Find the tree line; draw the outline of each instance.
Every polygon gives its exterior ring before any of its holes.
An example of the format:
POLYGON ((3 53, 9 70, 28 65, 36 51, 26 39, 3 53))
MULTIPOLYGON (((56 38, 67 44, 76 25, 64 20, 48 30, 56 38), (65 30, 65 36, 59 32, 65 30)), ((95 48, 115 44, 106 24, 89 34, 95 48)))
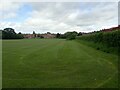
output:
MULTIPOLYGON (((23 39, 24 37, 24 36, 21 32, 17 33, 15 31, 13 28, 5 28, 4 30, 0 30, 1 31, 0 36, 0 38, 5 39, 23 39)), ((63 39, 72 40, 76 38, 76 36, 79 36, 83 34, 80 32, 79 33, 75 31, 71 31, 73 32, 67 32, 63 34, 58 33, 56 34, 56 38, 63 39)), ((42 38, 43 38, 40 34, 36 34, 34 30, 33 33, 35 35, 37 35, 37 37, 42 38)))
POLYGON ((81 36, 83 34, 81 32, 77 33, 79 32, 73 31, 71 32, 67 32, 63 34, 59 34, 59 33, 56 34, 56 38, 64 39, 71 40, 75 39, 77 35, 78 36, 81 36))
POLYGON ((21 33, 20 31, 18 34, 17 34, 14 29, 10 28, 6 28, 3 30, 1 30, 1 34, 0 34, 2 39, 23 39, 24 38, 22 34, 21 33))

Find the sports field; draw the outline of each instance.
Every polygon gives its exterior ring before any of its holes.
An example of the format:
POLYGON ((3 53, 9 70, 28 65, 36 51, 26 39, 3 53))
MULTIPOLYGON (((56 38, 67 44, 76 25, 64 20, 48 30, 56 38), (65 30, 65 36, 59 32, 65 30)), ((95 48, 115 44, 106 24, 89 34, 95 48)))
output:
POLYGON ((74 41, 75 40, 70 41, 59 39, 24 39, 22 40, 3 40, 3 50, 2 54, 3 61, 2 65, 3 69, 3 88, 55 88, 99 88, 103 87, 107 88, 114 88, 118 86, 118 79, 117 72, 118 74, 117 63, 117 55, 114 55, 97 50, 96 50, 81 43, 74 41))

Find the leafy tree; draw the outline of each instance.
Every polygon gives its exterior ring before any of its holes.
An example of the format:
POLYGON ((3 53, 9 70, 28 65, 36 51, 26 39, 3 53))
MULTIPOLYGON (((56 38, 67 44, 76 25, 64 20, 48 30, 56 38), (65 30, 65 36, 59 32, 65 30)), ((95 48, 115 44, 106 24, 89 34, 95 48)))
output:
POLYGON ((58 33, 56 34, 56 38, 60 38, 61 35, 58 33))
POLYGON ((15 29, 10 28, 6 28, 3 30, 7 33, 12 34, 16 34, 14 30, 15 29))
POLYGON ((20 34, 16 34, 15 30, 11 28, 4 28, 6 29, 2 30, 2 39, 20 39, 24 38, 22 34, 18 33, 20 34))
POLYGON ((20 32, 18 33, 16 38, 21 39, 25 38, 24 37, 22 33, 20 32))
POLYGON ((47 34, 52 34, 49 32, 47 32, 47 34))
POLYGON ((66 36, 64 34, 60 34, 60 39, 66 39, 66 36))
POLYGON ((16 35, 15 31, 13 30, 15 29, 9 28, 5 28, 2 33, 3 37, 3 39, 14 39, 16 35))
POLYGON ((34 34, 36 34, 34 30, 33 33, 34 34))
POLYGON ((80 31, 77 36, 81 36, 82 34, 80 31))
POLYGON ((22 34, 20 31, 18 34, 22 34))
POLYGON ((75 39, 75 37, 79 34, 75 31, 71 32, 67 32, 64 34, 67 40, 71 40, 75 39))
POLYGON ((36 35, 35 31, 33 31, 34 39, 36 36, 36 35))

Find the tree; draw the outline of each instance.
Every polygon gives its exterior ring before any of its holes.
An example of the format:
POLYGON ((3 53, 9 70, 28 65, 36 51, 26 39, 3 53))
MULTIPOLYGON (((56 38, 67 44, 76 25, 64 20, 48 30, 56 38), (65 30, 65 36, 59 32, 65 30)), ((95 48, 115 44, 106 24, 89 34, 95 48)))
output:
POLYGON ((47 32, 47 34, 52 34, 49 32, 47 32))
POLYGON ((36 35, 35 31, 33 31, 34 39, 36 36, 36 35))
POLYGON ((33 33, 34 34, 36 34, 34 30, 33 33))
POLYGON ((64 34, 67 40, 71 40, 76 38, 75 37, 79 34, 75 31, 71 32, 67 32, 64 34))
POLYGON ((16 34, 14 30, 15 29, 9 28, 5 28, 2 33, 3 39, 14 39, 16 35, 16 34))
POLYGON ((22 33, 20 32, 18 33, 16 38, 21 39, 25 38, 24 37, 22 33))
POLYGON ((56 38, 60 38, 60 34, 58 32, 56 35, 56 38))
POLYGON ((22 34, 20 31, 18 34, 22 34))
POLYGON ((80 31, 77 36, 81 36, 82 34, 80 31))
POLYGON ((7 33, 12 34, 16 34, 14 30, 15 29, 10 28, 6 28, 3 30, 7 33))
POLYGON ((24 38, 22 34, 20 33, 16 34, 15 30, 11 28, 4 28, 6 29, 2 30, 2 39, 20 39, 24 38))
POLYGON ((2 30, 0 30, 0 39, 2 39, 2 30))

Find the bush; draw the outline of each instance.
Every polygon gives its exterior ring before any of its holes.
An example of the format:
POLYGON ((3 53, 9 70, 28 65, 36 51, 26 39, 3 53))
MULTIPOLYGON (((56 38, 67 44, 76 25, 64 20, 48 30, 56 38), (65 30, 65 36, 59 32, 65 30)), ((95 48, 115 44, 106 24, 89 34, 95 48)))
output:
POLYGON ((75 38, 78 40, 87 41, 89 44, 91 41, 92 44, 90 45, 94 47, 98 50, 101 50, 105 52, 110 53, 110 52, 113 53, 114 51, 118 53, 118 50, 117 50, 120 46, 120 30, 115 30, 117 31, 106 32, 102 32, 90 34, 84 35, 77 37, 75 38), (92 45, 93 44, 95 45, 92 45))
POLYGON ((71 40, 75 39, 75 38, 78 34, 78 33, 74 31, 72 32, 67 32, 64 34, 67 40, 71 40))
POLYGON ((109 47, 118 47, 120 44, 120 30, 115 30, 117 31, 107 32, 103 32, 91 34, 80 36, 76 38, 80 40, 90 41, 96 43, 100 43, 105 45, 109 47))

